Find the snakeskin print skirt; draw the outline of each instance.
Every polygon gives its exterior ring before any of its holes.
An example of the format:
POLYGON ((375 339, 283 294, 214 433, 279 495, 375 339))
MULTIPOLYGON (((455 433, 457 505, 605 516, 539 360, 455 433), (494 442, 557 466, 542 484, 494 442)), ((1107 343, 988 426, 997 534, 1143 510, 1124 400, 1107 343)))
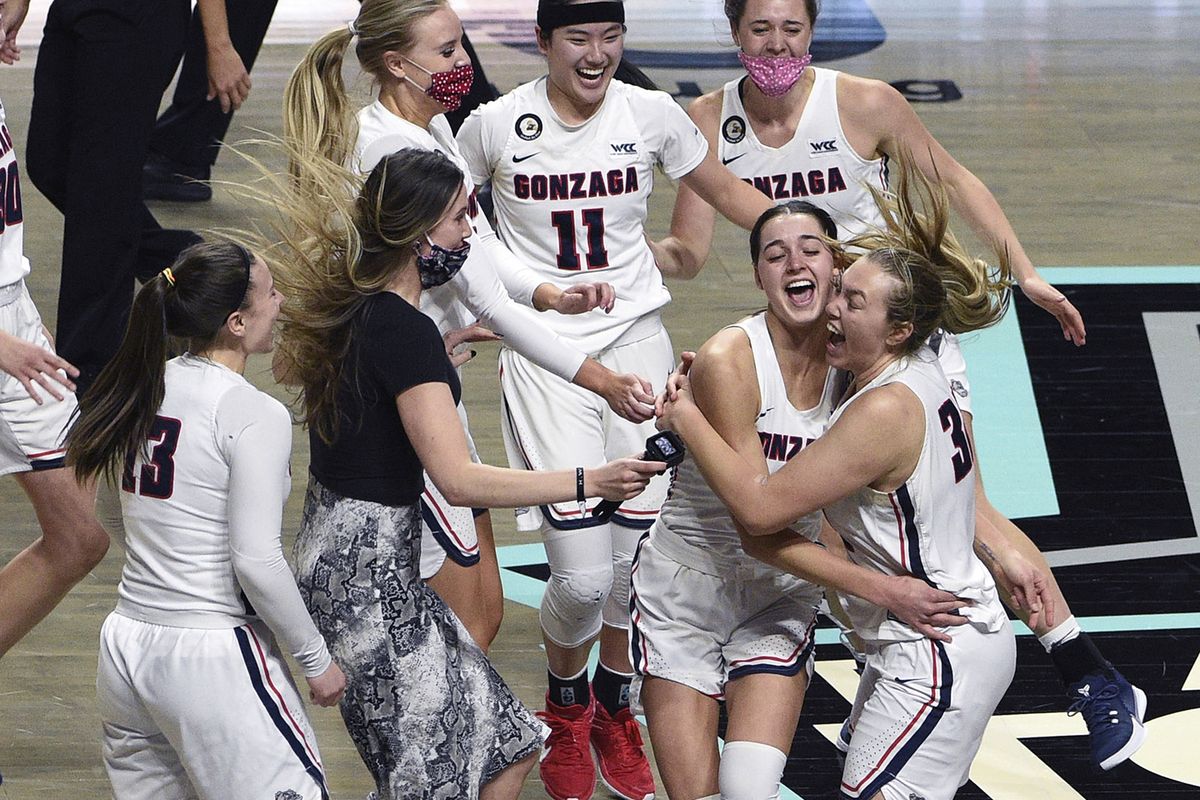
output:
POLYGON ((540 750, 546 728, 512 693, 451 611, 419 577, 421 526, 418 506, 396 507, 343 497, 310 478, 295 552, 298 584, 307 607, 348 681, 340 710, 350 735, 377 784, 379 800, 477 797, 481 786, 509 766, 540 750))

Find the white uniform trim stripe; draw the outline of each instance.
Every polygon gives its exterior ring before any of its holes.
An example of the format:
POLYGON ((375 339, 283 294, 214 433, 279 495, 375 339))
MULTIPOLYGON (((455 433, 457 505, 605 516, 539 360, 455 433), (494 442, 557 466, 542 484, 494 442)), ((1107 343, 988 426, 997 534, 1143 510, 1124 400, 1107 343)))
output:
POLYGON ((787 657, 782 657, 766 655, 747 659, 737 659, 730 661, 731 672, 737 671, 741 674, 749 674, 753 672, 752 667, 766 665, 774 667, 790 667, 805 659, 805 654, 812 649, 813 642, 812 635, 816 620, 815 616, 807 628, 804 638, 787 657))
POLYGON ((441 530, 452 539, 459 550, 467 556, 478 554, 479 550, 478 541, 473 545, 467 543, 455 529, 449 518, 437 500, 429 491, 425 490, 422 494, 422 498, 429 510, 435 514, 440 524, 441 530))

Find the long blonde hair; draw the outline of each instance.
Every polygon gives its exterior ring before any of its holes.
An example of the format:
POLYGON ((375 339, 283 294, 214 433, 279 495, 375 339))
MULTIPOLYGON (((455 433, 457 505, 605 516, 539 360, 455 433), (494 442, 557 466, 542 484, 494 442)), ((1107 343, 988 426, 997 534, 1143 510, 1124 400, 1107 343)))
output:
POLYGON ((444 153, 409 147, 382 158, 365 180, 326 158, 284 145, 289 160, 300 164, 299 177, 282 177, 255 159, 246 157, 261 175, 257 184, 240 188, 241 196, 271 210, 263 231, 241 232, 241 238, 261 244, 272 266, 275 279, 286 299, 281 312, 282 323, 276 357, 289 381, 299 385, 300 418, 326 442, 332 442, 340 428, 339 393, 344 383, 358 313, 369 297, 384 290, 406 263, 415 259, 414 243, 437 224, 464 184, 461 170, 444 153))
POLYGON ((1007 251, 996 252, 997 266, 969 254, 949 229, 950 208, 946 191, 915 168, 912 155, 902 154, 894 162, 898 165, 895 193, 885 193, 873 187, 869 188, 883 215, 885 226, 845 241, 845 248, 868 251, 866 256, 897 281, 888 302, 888 320, 895 325, 912 324, 913 330, 903 349, 914 353, 937 328, 960 334, 997 324, 1006 312, 1013 280, 1007 251))
POLYGON ((363 0, 359 13, 350 26, 330 32, 313 44, 292 73, 284 92, 283 123, 284 138, 298 155, 289 159, 289 170, 294 174, 309 162, 309 155, 319 155, 339 165, 347 164, 358 134, 356 117, 342 75, 345 53, 352 40, 356 39, 355 52, 361 68, 381 83, 389 76, 383 55, 390 51, 406 52, 413 46, 415 25, 422 19, 447 6, 446 0, 363 0))

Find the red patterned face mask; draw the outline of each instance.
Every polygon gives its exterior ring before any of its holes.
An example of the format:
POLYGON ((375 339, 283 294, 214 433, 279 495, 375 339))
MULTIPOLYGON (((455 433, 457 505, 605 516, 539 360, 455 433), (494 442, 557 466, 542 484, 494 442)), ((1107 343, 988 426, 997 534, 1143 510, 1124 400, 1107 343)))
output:
POLYGON ((420 86, 406 76, 404 78, 442 105, 449 111, 455 111, 460 107, 463 97, 470 91, 474 77, 473 68, 470 62, 450 70, 434 73, 422 67, 409 59, 403 59, 430 76, 431 81, 430 86, 426 89, 420 86))

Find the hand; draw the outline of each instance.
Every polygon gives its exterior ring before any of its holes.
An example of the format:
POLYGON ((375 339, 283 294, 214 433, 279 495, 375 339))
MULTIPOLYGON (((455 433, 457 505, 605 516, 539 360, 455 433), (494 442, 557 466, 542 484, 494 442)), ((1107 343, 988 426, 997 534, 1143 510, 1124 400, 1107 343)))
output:
POLYGON ((28 9, 28 0, 0 0, 0 63, 11 65, 20 59, 21 50, 16 43, 17 34, 26 16, 28 9))
POLYGON ((610 284, 603 282, 575 284, 560 292, 557 298, 549 307, 563 315, 573 315, 587 312, 595 308, 601 308, 606 314, 611 312, 615 302, 615 291, 610 284))
POLYGON ((643 491, 651 478, 664 472, 669 466, 664 462, 648 461, 630 457, 612 461, 598 468, 584 469, 585 493, 588 497, 601 497, 607 500, 627 500, 635 497, 643 491))
POLYGON ((470 349, 456 353, 456 348, 465 343, 487 341, 499 341, 504 338, 483 325, 479 319, 468 326, 447 331, 443 336, 447 354, 451 361, 452 365, 456 368, 466 363, 476 355, 476 350, 470 349))
POLYGON ((600 394, 606 401, 613 412, 625 419, 635 423, 639 423, 653 418, 655 400, 651 383, 636 375, 616 373, 610 370, 600 394))
POLYGON ((668 378, 663 394, 656 398, 656 414, 661 411, 660 402, 677 399, 678 392, 680 385, 686 382, 686 378, 697 354, 693 351, 682 351, 680 362, 668 378))
POLYGON ((1040 307, 1055 316, 1062 328, 1064 338, 1078 346, 1084 345, 1086 340, 1086 330, 1080 313, 1064 295, 1037 274, 1020 283, 1020 288, 1027 298, 1040 307))
POLYGON ((690 413, 699 413, 699 409, 694 402, 690 390, 690 383, 685 373, 690 366, 690 361, 686 366, 682 365, 669 377, 667 389, 655 399, 656 427, 660 430, 670 430, 682 436, 685 434, 680 429, 683 418, 690 413))
POLYGON ((972 602, 957 597, 947 592, 933 588, 923 581, 907 576, 890 576, 886 578, 887 584, 884 606, 899 619, 927 638, 940 641, 951 641, 952 637, 936 628, 964 624, 969 620, 955 612, 966 606, 970 606, 972 602))
POLYGON ((31 398, 39 405, 45 401, 34 388, 35 383, 39 385, 59 402, 65 398, 59 386, 73 392, 76 388, 72 378, 78 378, 79 370, 67 361, 51 351, 8 334, 0 332, 0 369, 20 381, 31 398))
POLYGON ((1049 577, 1012 547, 1001 548, 996 557, 994 576, 1000 590, 1013 610, 1025 610, 1029 616, 1026 622, 1030 629, 1034 629, 1040 621, 1045 628, 1051 628, 1055 623, 1055 608, 1049 577))
POLYGON ((231 44, 225 43, 208 48, 207 63, 209 89, 206 100, 219 99, 222 111, 227 114, 238 109, 249 95, 251 88, 251 80, 241 58, 231 44))
POLYGON ((308 678, 306 680, 310 688, 310 700, 317 705, 324 707, 329 707, 337 704, 343 695, 346 684, 346 679, 344 673, 336 663, 331 662, 329 667, 319 676, 308 678))

